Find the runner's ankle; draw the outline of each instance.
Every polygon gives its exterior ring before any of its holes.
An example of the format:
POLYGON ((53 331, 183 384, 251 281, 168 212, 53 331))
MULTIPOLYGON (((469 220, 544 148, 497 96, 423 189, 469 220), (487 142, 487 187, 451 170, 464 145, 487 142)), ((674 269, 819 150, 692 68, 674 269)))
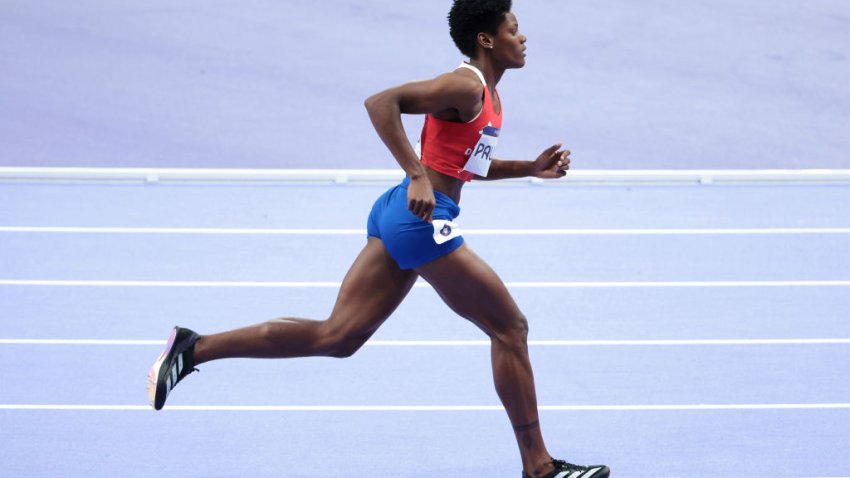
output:
POLYGON ((550 473, 554 470, 554 466, 553 462, 549 457, 543 461, 537 464, 530 472, 526 471, 529 476, 533 478, 540 478, 545 476, 550 473))

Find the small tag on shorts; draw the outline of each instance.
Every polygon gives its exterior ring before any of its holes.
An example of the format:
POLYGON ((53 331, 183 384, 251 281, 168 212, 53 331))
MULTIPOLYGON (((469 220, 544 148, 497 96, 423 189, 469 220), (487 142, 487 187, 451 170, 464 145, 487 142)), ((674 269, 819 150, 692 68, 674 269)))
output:
POLYGON ((454 238, 462 235, 462 233, 459 225, 450 221, 435 219, 432 223, 434 230, 434 239, 437 244, 442 244, 454 238))

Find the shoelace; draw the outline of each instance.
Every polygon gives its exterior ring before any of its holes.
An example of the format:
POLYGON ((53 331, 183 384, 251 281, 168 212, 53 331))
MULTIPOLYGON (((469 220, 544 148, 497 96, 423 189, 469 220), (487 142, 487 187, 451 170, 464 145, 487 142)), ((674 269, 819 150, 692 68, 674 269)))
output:
POLYGON ((552 461, 557 471, 560 467, 561 472, 566 470, 570 471, 586 471, 590 469, 589 467, 577 465, 562 460, 554 459, 553 457, 552 461))

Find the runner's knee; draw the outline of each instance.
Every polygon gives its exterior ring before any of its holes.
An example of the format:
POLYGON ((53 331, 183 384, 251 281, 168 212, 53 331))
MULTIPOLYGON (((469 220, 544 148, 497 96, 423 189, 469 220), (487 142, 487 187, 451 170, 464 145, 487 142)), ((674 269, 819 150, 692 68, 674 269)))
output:
POLYGON ((529 329, 528 321, 524 315, 518 313, 514 317, 507 321, 506 325, 491 335, 493 340, 498 342, 502 345, 511 348, 526 348, 529 329))

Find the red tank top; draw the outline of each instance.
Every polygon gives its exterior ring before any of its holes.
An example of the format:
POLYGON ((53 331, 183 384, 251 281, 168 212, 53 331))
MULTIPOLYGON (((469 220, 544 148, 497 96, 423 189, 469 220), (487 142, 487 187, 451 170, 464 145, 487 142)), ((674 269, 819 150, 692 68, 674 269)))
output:
POLYGON ((470 69, 477 73, 484 87, 483 106, 477 117, 466 123, 446 121, 436 118, 431 115, 426 116, 420 139, 419 150, 422 163, 439 172, 466 181, 472 181, 474 173, 463 169, 472 156, 489 162, 495 142, 494 138, 498 138, 502 122, 502 110, 497 115, 494 110, 493 100, 481 71, 465 62, 461 67, 470 69))

